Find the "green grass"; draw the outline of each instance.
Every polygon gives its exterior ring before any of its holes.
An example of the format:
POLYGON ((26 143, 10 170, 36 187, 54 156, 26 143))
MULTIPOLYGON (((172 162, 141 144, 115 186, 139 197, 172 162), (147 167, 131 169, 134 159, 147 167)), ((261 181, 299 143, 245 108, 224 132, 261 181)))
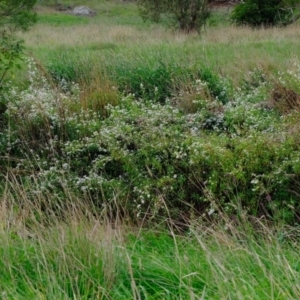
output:
MULTIPOLYGON (((300 42, 296 37, 296 28, 286 29, 278 29, 278 33, 270 29, 263 32, 257 32, 246 29, 237 30, 228 26, 228 33, 224 32, 224 38, 219 32, 223 29, 210 28, 201 36, 175 36, 159 27, 141 29, 139 26, 124 25, 126 26, 115 25, 111 27, 104 25, 103 29, 94 25, 86 25, 82 24, 75 27, 62 27, 62 31, 58 34, 59 38, 55 40, 51 27, 44 27, 41 33, 38 28, 30 32, 26 38, 27 47, 46 67, 52 73, 54 68, 65 69, 70 63, 77 72, 73 79, 80 81, 80 76, 90 76, 89 70, 99 70, 103 71, 118 84, 118 70, 123 66, 137 69, 145 67, 156 68, 159 62, 173 66, 182 73, 187 72, 194 74, 201 68, 206 67, 219 74, 230 77, 233 81, 238 83, 249 71, 260 68, 268 72, 285 71, 291 64, 291 60, 296 59, 300 42), (83 41, 80 40, 79 36, 83 36, 83 41), (83 63, 87 68, 82 68, 83 63)), ((176 79, 177 73, 176 71, 171 78, 176 79)))
POLYGON ((49 228, 37 223, 27 228, 19 222, 9 228, 2 228, 0 234, 1 241, 0 252, 2 259, 0 265, 0 288, 3 299, 160 299, 297 299, 300 292, 300 262, 297 248, 291 244, 286 244, 278 238, 280 233, 288 232, 288 229, 280 228, 273 232, 264 228, 263 224, 256 223, 261 233, 252 233, 250 223, 243 223, 243 229, 238 226, 227 231, 221 228, 191 227, 185 236, 176 235, 171 231, 145 230, 122 227, 113 228, 108 225, 101 225, 97 219, 72 218, 70 221, 62 224, 55 222, 49 228))
POLYGON ((52 26, 69 26, 81 24, 88 24, 89 22, 87 18, 83 17, 81 17, 59 13, 54 13, 56 14, 40 14, 38 17, 38 24, 46 24, 52 26))
POLYGON ((78 5, 86 5, 92 9, 96 11, 97 15, 91 18, 89 17, 83 17, 73 16, 67 11, 59 12, 55 10, 55 5, 48 5, 51 3, 44 4, 40 4, 37 9, 40 11, 39 16, 38 23, 41 24, 63 25, 88 24, 95 24, 120 25, 135 25, 143 27, 150 25, 147 21, 146 25, 142 20, 142 18, 138 15, 138 11, 137 7, 134 3, 118 1, 89 1, 85 4, 84 2, 76 1, 69 2, 67 1, 62 1, 59 3, 66 5, 70 5, 72 8, 78 5))

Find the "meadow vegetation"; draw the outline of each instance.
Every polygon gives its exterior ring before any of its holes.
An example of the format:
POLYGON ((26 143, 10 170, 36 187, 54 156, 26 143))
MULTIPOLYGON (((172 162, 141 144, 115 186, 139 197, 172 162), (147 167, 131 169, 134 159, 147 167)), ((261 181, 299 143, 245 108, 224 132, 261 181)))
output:
POLYGON ((38 22, 30 31, 22 34, 26 47, 22 71, 8 73, 2 86, 0 106, 0 253, 4 258, 0 264, 0 298, 9 299, 298 299, 300 292, 299 228, 300 218, 300 158, 299 143, 300 94, 299 23, 282 28, 261 28, 235 27, 229 24, 228 8, 220 8, 212 13, 204 32, 185 34, 171 30, 167 20, 161 24, 144 23, 134 3, 115 1, 61 1, 66 5, 84 3, 97 11, 98 15, 93 18, 77 17, 55 10, 54 1, 37 5, 38 22))

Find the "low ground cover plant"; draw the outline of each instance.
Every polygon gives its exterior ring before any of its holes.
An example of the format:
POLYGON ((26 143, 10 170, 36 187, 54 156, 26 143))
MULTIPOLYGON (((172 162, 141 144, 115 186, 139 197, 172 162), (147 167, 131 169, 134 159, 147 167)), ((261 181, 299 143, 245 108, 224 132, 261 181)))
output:
POLYGON ((299 0, 289 0, 285 1, 279 0, 247 0, 237 4, 234 8, 231 17, 232 21, 238 25, 249 25, 254 27, 267 26, 284 26, 289 25, 298 20, 300 16, 298 13, 299 7, 299 0))

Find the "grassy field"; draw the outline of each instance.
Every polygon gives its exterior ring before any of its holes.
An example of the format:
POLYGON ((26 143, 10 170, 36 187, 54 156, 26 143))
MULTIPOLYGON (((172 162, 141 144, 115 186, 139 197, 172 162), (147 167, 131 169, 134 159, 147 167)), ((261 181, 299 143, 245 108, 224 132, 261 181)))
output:
POLYGON ((259 68, 268 71, 283 71, 288 69, 292 62, 298 58, 299 36, 298 24, 283 28, 274 28, 255 30, 248 28, 238 28, 229 25, 229 14, 227 9, 222 10, 216 17, 212 16, 212 25, 207 27, 201 36, 195 34, 187 35, 169 30, 168 25, 164 24, 160 26, 149 22, 144 23, 139 16, 134 4, 111 1, 99 1, 99 3, 90 3, 91 7, 97 9, 98 16, 94 18, 75 17, 64 13, 42 8, 38 25, 25 35, 26 44, 29 50, 46 65, 50 64, 58 68, 72 63, 75 72, 79 73, 83 63, 90 70, 99 69, 112 72, 124 65, 133 65, 139 67, 145 65, 153 66, 161 61, 166 64, 171 64, 183 69, 189 68, 196 72, 200 68, 205 66, 238 82, 250 69, 259 68), (62 66, 55 65, 58 59, 62 66))
POLYGON ((299 23, 283 28, 252 28, 230 26, 228 8, 220 8, 214 11, 201 35, 192 33, 188 35, 170 29, 166 21, 161 24, 144 23, 135 4, 126 1, 60 1, 67 5, 86 4, 98 12, 95 18, 77 17, 55 10, 54 2, 40 3, 36 8, 39 22, 21 37, 25 39, 26 51, 21 72, 10 74, 2 95, 5 109, 0 108, 0 254, 0 299, 298 299, 300 295, 300 265, 299 252, 300 230, 300 157, 299 120, 300 96, 299 23))

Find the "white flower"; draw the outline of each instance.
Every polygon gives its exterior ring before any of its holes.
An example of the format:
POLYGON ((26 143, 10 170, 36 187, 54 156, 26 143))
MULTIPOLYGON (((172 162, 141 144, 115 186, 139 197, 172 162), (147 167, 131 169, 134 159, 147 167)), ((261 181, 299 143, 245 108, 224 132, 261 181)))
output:
POLYGON ((254 185, 259 183, 259 180, 257 179, 254 179, 250 182, 254 185))
POLYGON ((66 163, 65 162, 62 166, 64 170, 67 170, 69 167, 70 166, 66 163))

